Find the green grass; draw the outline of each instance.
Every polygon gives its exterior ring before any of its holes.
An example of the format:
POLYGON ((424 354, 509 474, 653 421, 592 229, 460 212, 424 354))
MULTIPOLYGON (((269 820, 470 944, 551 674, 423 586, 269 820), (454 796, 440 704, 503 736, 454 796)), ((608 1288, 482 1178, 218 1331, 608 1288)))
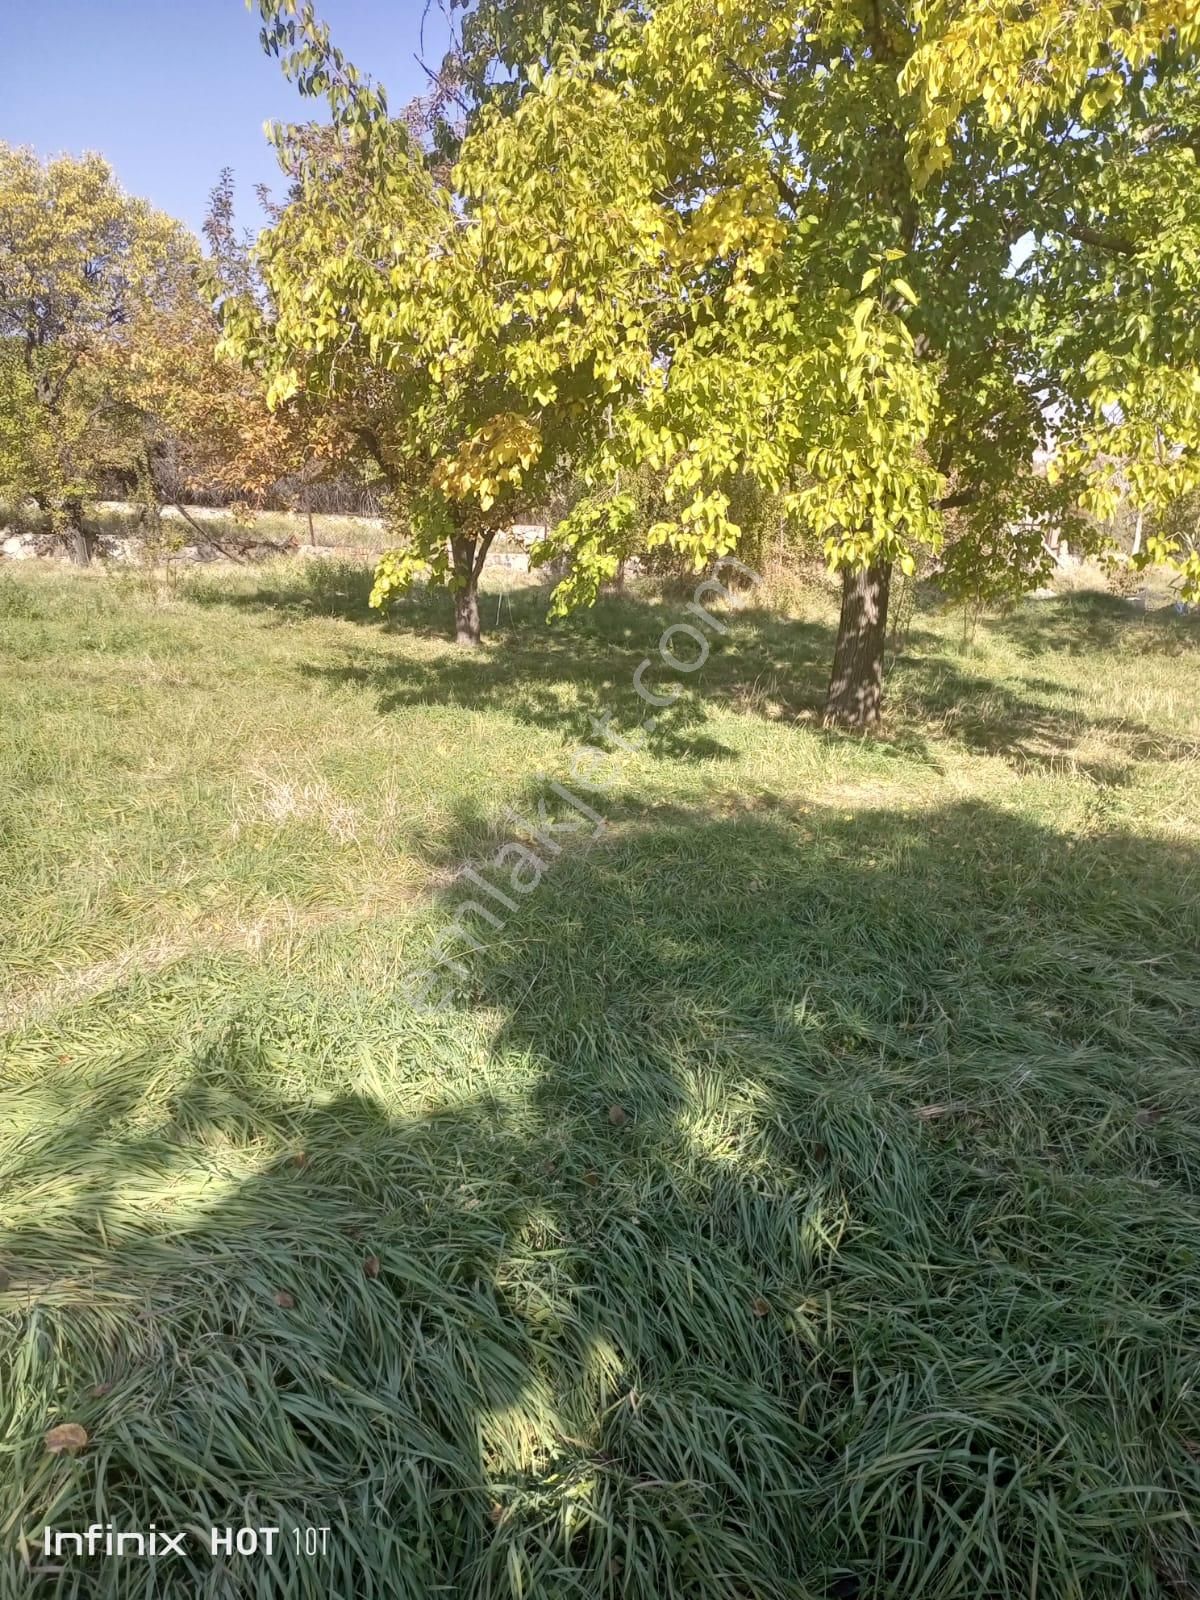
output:
POLYGON ((139 581, 28 569, 0 572, 0 952, 4 965, 0 1161, 0 1593, 18 1595, 736 1600, 820 1597, 1178 1597, 1200 1593, 1200 1034, 1200 627, 1087 593, 1027 605, 962 647, 957 619, 921 612, 891 681, 887 732, 865 743, 816 726, 833 609, 818 595, 791 618, 740 607, 683 700, 593 800, 610 824, 591 847, 569 840, 540 885, 464 965, 457 1002, 432 1017, 407 1005, 402 986, 471 893, 454 875, 486 864, 571 764, 597 710, 627 731, 643 717, 630 680, 683 599, 634 596, 547 630, 533 590, 489 594, 485 651, 466 660, 445 642, 443 602, 416 597, 387 628, 368 615, 365 572, 322 564, 193 577, 158 599, 139 581), (142 1528, 329 1526, 328 1555, 210 1559, 200 1538, 161 1563, 42 1556, 41 1529, 142 1528), (77 1457, 46 1454, 44 1430, 69 1420, 90 1435, 77 1457))

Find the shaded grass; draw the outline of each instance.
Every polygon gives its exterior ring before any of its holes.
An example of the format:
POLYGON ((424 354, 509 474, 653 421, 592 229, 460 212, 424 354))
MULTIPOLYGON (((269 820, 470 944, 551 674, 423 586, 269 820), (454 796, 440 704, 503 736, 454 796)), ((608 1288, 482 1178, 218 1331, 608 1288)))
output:
POLYGON ((629 674, 673 615, 670 602, 614 601, 550 634, 517 592, 481 662, 463 662, 437 638, 437 607, 421 601, 391 630, 277 598, 287 574, 248 577, 157 607, 88 579, 20 575, 30 599, 6 628, 3 829, 10 1021, 0 1113, 1 1512, 13 1594, 589 1596, 1182 1595, 1200 1583, 1192 1510, 1200 1487, 1197 1011, 1200 989, 1193 634, 1183 618, 1147 654, 1143 618, 1079 655, 1036 641, 1069 625, 1078 601, 1023 611, 962 656, 934 616, 895 675, 888 737, 868 743, 825 736, 811 724, 830 620, 740 611, 676 722, 620 766, 597 845, 571 848, 467 968, 452 1009, 424 1018, 403 1001, 401 983, 469 893, 449 875, 509 838, 503 806, 529 811, 598 708, 633 723, 629 674), (40 1529, 116 1526, 329 1525, 329 1556, 211 1562, 198 1538, 168 1568, 41 1558, 40 1529), (77 1460, 44 1455, 43 1429, 71 1419, 92 1436, 77 1460))

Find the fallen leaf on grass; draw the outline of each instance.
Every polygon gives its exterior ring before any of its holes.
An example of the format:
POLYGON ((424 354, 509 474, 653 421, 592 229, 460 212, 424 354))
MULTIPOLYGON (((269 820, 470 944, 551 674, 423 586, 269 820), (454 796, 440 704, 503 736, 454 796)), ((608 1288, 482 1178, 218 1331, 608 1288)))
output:
POLYGON ((55 1455, 64 1453, 73 1454, 84 1448, 88 1442, 88 1432, 78 1423, 62 1423, 51 1428, 44 1434, 44 1445, 47 1452, 55 1455))

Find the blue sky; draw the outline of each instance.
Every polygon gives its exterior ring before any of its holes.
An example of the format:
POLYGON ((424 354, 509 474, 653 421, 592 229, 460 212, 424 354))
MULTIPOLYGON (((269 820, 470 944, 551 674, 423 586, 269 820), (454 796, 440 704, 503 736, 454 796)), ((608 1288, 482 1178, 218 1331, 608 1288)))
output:
MULTIPOLYGON (((110 160, 124 188, 199 230, 208 194, 224 166, 234 168, 241 222, 257 228, 260 218, 253 190, 256 183, 278 184, 278 170, 261 128, 265 120, 297 121, 313 113, 314 102, 304 102, 258 45, 257 7, 252 15, 241 0, 0 0, 0 51, 3 57, 3 85, 0 91, 0 140, 33 146, 41 155, 97 149, 110 160)), ((427 80, 413 56, 437 66, 445 49, 446 25, 436 5, 431 6, 421 35, 424 0, 318 0, 317 9, 350 59, 385 84, 394 109, 425 89, 427 80)))

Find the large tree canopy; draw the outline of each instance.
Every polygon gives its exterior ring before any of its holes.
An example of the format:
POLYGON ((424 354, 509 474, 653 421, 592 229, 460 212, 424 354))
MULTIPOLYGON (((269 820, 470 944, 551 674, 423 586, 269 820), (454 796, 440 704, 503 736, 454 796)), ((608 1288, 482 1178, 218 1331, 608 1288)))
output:
MULTIPOLYGON (((1187 0, 1142 5, 883 0, 688 0, 552 7, 494 0, 472 12, 451 76, 467 87, 469 118, 439 245, 397 236, 395 267, 378 251, 353 250, 351 269, 382 305, 375 354, 394 362, 398 330, 421 323, 418 365, 456 412, 448 371, 462 373, 471 404, 472 494, 488 495, 489 413, 518 433, 564 402, 605 422, 591 469, 601 502, 620 466, 648 462, 663 474, 670 514, 646 532, 704 563, 736 542, 728 488, 739 471, 785 492, 788 506, 845 576, 842 626, 829 703, 831 717, 860 724, 878 716, 886 594, 893 563, 910 570, 922 550, 935 552, 950 586, 1012 588, 1038 581, 1046 522, 1071 522, 1076 541, 1095 547, 1115 474, 1152 508, 1200 481, 1200 195, 1196 71, 1200 21, 1187 0), (432 297, 429 278, 452 256, 458 265, 432 297), (1034 471, 1035 451, 1053 444, 1052 471, 1034 471)), ((575 559, 559 603, 589 598, 614 564, 619 517, 577 514, 562 527, 575 559)), ((310 13, 263 1, 269 28, 297 71, 328 89, 330 45, 310 13)), ((348 83, 334 95, 335 111, 367 145, 382 138, 380 104, 348 83)), ((335 334, 344 280, 317 306, 311 271, 294 276, 352 371, 351 345, 335 334)), ((404 230, 403 202, 376 176, 377 230, 404 230)), ((1200 584, 1200 557, 1150 539, 1145 558, 1179 557, 1188 583, 1200 584)))

